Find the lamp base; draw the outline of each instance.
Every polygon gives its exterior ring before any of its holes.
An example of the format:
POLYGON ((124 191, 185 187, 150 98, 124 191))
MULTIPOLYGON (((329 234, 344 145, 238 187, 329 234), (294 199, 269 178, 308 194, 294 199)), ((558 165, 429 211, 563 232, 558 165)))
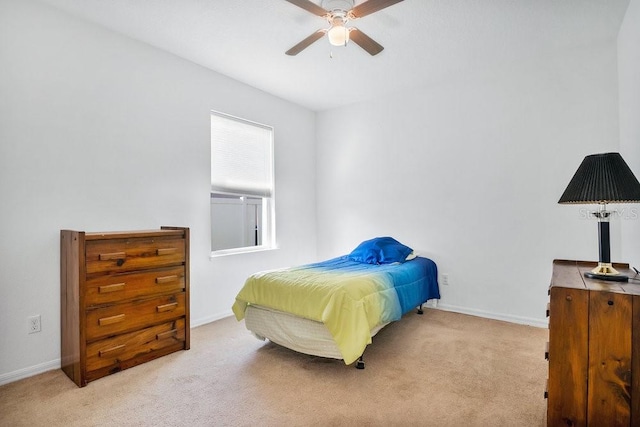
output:
POLYGON ((613 267, 611 263, 599 263, 598 266, 589 272, 585 272, 584 276, 592 279, 609 281, 624 282, 628 282, 628 276, 622 275, 613 267))

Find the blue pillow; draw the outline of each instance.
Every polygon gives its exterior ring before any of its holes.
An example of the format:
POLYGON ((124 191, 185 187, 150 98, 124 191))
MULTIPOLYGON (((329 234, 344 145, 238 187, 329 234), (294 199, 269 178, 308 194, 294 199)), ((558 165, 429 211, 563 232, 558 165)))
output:
POLYGON ((359 262, 373 264, 388 264, 398 262, 402 263, 413 250, 390 237, 378 237, 363 242, 348 255, 348 258, 354 261, 359 262))

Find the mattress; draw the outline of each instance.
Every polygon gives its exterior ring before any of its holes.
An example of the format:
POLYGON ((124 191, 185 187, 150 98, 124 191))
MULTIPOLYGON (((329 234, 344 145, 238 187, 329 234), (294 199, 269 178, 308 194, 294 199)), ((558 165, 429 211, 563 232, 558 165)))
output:
MULTIPOLYGON (((342 359, 342 355, 331 334, 323 323, 300 317, 284 312, 255 305, 249 305, 245 313, 245 327, 259 339, 263 340, 267 339, 270 341, 295 351, 306 354, 329 358, 342 359)), ((388 323, 376 327, 370 332, 372 337, 388 323)))

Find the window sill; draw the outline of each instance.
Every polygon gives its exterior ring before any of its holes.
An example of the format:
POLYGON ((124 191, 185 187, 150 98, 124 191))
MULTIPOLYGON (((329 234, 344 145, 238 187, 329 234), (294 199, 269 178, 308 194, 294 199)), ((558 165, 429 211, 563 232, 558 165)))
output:
POLYGON ((233 255, 251 253, 269 251, 279 249, 275 246, 271 247, 272 246, 255 246, 257 247, 242 248, 238 248, 214 251, 210 253, 210 260, 213 259, 230 255, 233 255))

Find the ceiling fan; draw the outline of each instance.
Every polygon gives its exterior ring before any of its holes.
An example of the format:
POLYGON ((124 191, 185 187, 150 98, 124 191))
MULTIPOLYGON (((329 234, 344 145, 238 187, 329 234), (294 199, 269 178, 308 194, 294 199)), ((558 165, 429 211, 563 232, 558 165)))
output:
POLYGON ((295 5, 327 20, 330 25, 329 29, 321 29, 315 32, 284 53, 293 57, 327 34, 330 43, 335 46, 345 46, 350 39, 373 56, 381 52, 385 48, 361 31, 354 27, 346 27, 348 22, 368 15, 404 0, 368 0, 354 7, 354 0, 323 0, 320 6, 308 0, 285 0, 295 5))

